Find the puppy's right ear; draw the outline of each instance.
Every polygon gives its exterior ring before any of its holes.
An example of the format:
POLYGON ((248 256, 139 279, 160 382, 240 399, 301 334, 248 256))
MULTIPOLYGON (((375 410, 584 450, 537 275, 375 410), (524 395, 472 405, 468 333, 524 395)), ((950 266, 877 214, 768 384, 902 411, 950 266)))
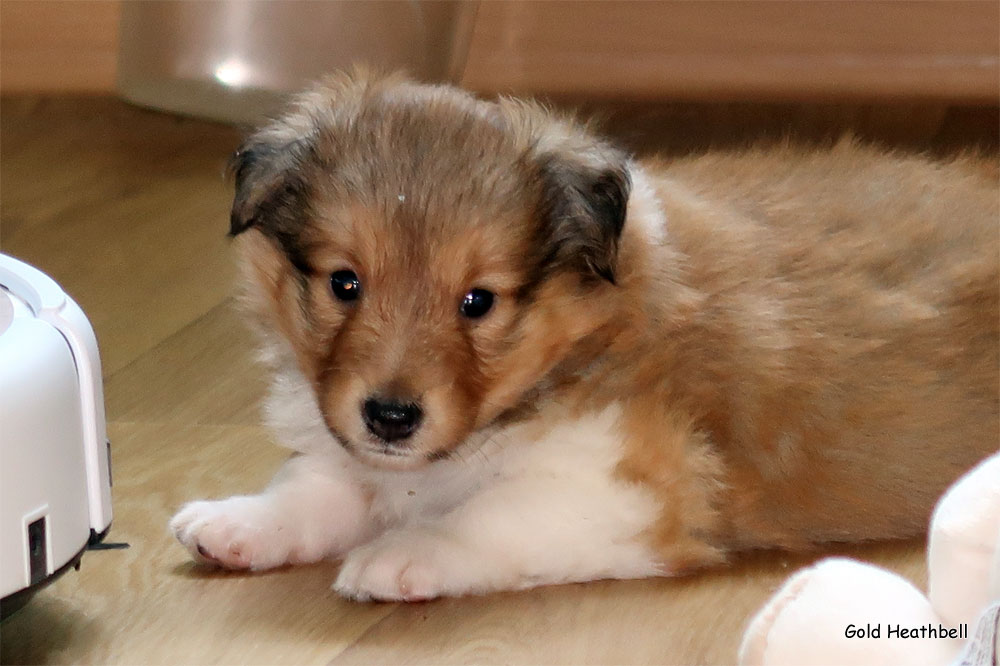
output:
POLYGON ((301 141, 279 146, 251 138, 233 155, 228 169, 235 175, 235 194, 231 214, 229 236, 235 236, 252 227, 256 227, 265 233, 276 235, 292 231, 291 226, 299 219, 304 195, 304 182, 302 178, 301 169, 307 148, 301 141))

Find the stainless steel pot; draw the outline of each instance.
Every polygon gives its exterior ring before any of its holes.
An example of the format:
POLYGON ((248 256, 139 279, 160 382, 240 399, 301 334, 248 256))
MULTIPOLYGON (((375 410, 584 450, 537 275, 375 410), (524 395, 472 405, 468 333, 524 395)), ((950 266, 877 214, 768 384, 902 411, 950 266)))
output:
POLYGON ((227 121, 252 123, 277 110, 284 93, 296 90, 327 72, 360 62, 381 68, 404 69, 423 81, 454 80, 461 71, 476 5, 453 0, 257 1, 241 0, 191 1, 123 2, 118 88, 124 98, 140 105, 227 121))

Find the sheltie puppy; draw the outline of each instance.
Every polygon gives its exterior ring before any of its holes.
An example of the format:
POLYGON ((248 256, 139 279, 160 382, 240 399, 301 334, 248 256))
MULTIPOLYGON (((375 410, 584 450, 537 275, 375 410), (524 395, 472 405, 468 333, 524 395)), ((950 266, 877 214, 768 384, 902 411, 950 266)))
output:
POLYGON ((298 97, 284 116, 253 134, 234 156, 236 191, 230 226, 244 271, 245 298, 274 378, 264 412, 278 441, 296 452, 262 494, 188 503, 172 520, 171 529, 196 559, 229 568, 257 570, 342 557, 335 590, 353 599, 414 600, 597 579, 668 576, 723 562, 740 550, 902 537, 923 533, 935 501, 950 482, 998 447, 1000 386, 1000 217, 996 161, 971 155, 940 161, 871 149, 849 138, 821 151, 783 146, 662 161, 635 159, 576 121, 514 98, 486 102, 455 88, 358 73, 333 76, 298 97))

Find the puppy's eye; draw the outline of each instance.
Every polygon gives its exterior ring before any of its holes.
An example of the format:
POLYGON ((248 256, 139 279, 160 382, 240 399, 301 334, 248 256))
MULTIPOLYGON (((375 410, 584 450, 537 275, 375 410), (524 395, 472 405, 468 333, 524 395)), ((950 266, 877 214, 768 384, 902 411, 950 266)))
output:
POLYGON ((464 297, 460 309, 461 313, 466 317, 471 318, 478 318, 484 316, 492 307, 494 300, 494 294, 488 290, 475 288, 469 291, 464 297))
POLYGON ((353 271, 347 270, 342 270, 332 273, 330 280, 331 287, 334 294, 340 301, 354 301, 360 296, 361 288, 360 282, 357 276, 353 271))

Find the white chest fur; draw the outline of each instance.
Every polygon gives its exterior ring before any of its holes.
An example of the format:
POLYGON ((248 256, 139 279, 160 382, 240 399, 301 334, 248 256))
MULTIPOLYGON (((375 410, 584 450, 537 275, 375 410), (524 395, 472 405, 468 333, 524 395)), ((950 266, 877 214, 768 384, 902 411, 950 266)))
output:
POLYGON ((549 419, 546 427, 537 423, 520 424, 494 432, 479 447, 460 450, 454 457, 413 470, 379 470, 354 460, 327 431, 306 381, 293 370, 286 370, 275 382, 267 406, 267 421, 276 433, 279 442, 306 455, 329 458, 332 467, 341 469, 348 482, 363 486, 370 496, 371 519, 387 527, 429 520, 454 508, 490 486, 515 483, 544 497, 563 494, 567 487, 586 488, 591 508, 579 507, 585 514, 600 514, 609 503, 630 506, 626 529, 641 530, 655 518, 655 501, 643 490, 617 479, 614 471, 622 455, 618 405, 612 405, 601 412, 563 419, 549 419))

